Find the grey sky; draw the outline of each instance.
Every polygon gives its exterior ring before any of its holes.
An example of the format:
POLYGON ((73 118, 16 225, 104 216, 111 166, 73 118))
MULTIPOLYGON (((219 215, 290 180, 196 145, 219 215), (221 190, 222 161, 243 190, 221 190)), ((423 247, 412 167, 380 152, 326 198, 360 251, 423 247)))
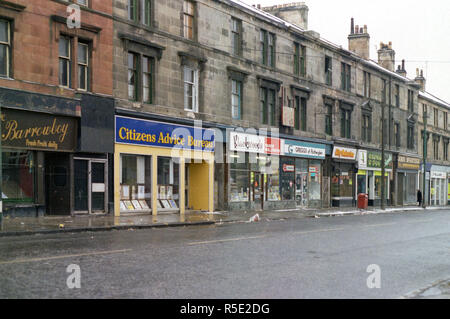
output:
MULTIPOLYGON (((446 0, 379 0, 375 1, 359 0, 334 1, 330 0, 304 0, 309 9, 309 29, 319 32, 323 38, 348 49, 348 41, 347 37, 350 31, 350 18, 355 17, 355 25, 367 25, 371 43, 371 49, 370 58, 377 61, 377 50, 381 42, 387 43, 391 41, 396 54, 396 65, 400 64, 402 59, 406 59, 407 78, 416 78, 416 68, 423 69, 427 81, 426 90, 436 96, 450 103, 450 1, 446 0)), ((294 0, 240 0, 249 4, 259 4, 266 6, 295 2, 294 0)))

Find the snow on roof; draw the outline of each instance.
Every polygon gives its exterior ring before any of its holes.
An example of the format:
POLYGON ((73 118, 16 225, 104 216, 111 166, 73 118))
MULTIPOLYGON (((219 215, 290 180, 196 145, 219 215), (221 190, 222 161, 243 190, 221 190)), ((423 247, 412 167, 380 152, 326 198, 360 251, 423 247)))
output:
POLYGON ((418 95, 424 98, 428 99, 434 102, 442 105, 448 108, 450 108, 450 104, 438 98, 432 94, 427 92, 424 92, 420 91, 418 95))
POLYGON ((388 73, 389 74, 397 78, 407 82, 412 80, 399 74, 389 70, 381 66, 376 62, 372 60, 366 60, 362 59, 365 63, 378 69, 382 72, 388 73))

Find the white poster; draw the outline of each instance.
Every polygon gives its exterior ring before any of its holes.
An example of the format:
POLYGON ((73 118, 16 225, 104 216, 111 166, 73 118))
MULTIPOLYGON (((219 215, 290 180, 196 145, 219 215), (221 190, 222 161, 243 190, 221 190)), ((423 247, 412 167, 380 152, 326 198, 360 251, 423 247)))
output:
POLYGON ((261 136, 255 135, 236 132, 230 132, 230 138, 229 143, 231 151, 248 152, 253 153, 265 153, 266 136, 261 136))

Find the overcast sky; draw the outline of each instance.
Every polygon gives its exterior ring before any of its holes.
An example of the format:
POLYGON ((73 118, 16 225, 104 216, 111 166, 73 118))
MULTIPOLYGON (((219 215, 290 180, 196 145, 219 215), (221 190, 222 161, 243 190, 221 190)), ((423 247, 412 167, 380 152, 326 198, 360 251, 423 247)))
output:
MULTIPOLYGON (((425 90, 450 103, 450 0, 379 0, 375 1, 361 0, 346 0, 342 1, 330 0, 305 0, 305 4, 309 7, 309 29, 320 33, 323 38, 348 49, 348 35, 350 31, 350 21, 353 16, 357 25, 362 26, 366 24, 371 38, 370 42, 371 48, 370 58, 377 61, 377 50, 381 42, 387 43, 391 41, 396 54, 396 66, 400 64, 402 59, 406 60, 407 77, 413 79, 416 75, 416 68, 422 69, 427 81, 425 90)), ((266 6, 295 2, 291 0, 240 0, 248 4, 259 4, 266 6)))

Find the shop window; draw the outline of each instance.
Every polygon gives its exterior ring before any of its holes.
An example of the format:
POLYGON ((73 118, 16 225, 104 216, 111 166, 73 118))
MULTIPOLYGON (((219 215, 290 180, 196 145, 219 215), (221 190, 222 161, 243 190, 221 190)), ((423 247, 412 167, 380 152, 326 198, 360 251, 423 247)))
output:
POLYGON ((371 130, 372 124, 371 115, 369 114, 363 114, 362 117, 362 141, 365 142, 371 142, 371 130))
POLYGON ((280 161, 280 168, 281 188, 280 186, 282 200, 295 200, 295 159, 293 158, 282 157, 280 161))
POLYGON ((350 139, 351 137, 351 111, 346 109, 341 109, 341 137, 350 139))
POLYGON ((260 36, 261 58, 261 63, 272 68, 275 67, 275 35, 265 30, 261 30, 260 32, 260 36))
POLYGON ((128 96, 129 100, 133 101, 137 101, 138 89, 137 85, 138 77, 137 67, 138 63, 138 55, 134 53, 130 52, 128 52, 128 96))
POLYGON ((152 7, 151 0, 128 0, 128 19, 136 23, 140 22, 145 25, 150 26, 151 24, 152 7))
POLYGON ((151 156, 128 155, 122 154, 121 157, 120 196, 120 212, 150 212, 152 200, 151 191, 151 156))
POLYGON ((351 66, 345 63, 341 63, 341 88, 342 90, 350 92, 351 90, 351 66))
POLYGON ((6 77, 10 77, 10 69, 11 43, 10 26, 10 22, 5 20, 0 20, 0 76, 6 77))
POLYGON ((338 164, 334 169, 332 177, 332 183, 331 192, 333 197, 353 198, 353 188, 354 182, 353 178, 354 176, 353 169, 353 165, 342 164, 338 164))
POLYGON ((265 156, 260 158, 260 167, 264 167, 266 169, 262 172, 265 173, 265 181, 267 193, 267 201, 277 201, 281 200, 280 191, 280 183, 279 164, 279 160, 280 160, 279 156, 265 156))
POLYGON ((154 59, 143 55, 142 60, 143 58, 142 69, 142 76, 143 82, 142 80, 143 92, 143 102, 145 103, 152 104, 153 102, 153 87, 154 65, 154 59))
POLYGON ((157 199, 158 209, 161 210, 175 211, 179 210, 179 181, 180 177, 179 172, 180 171, 178 158, 164 157, 158 157, 158 172, 157 179, 158 195, 157 199))
POLYGON ((332 134, 333 121, 332 118, 333 105, 331 104, 326 103, 325 106, 325 132, 326 134, 331 136, 332 134))
POLYGON ((370 98, 371 96, 371 74, 367 72, 364 71, 363 73, 364 77, 364 86, 363 91, 365 97, 370 98))
POLYGON ((34 194, 34 172, 35 172, 33 152, 29 152, 25 151, 21 152, 14 152, 2 151, 2 165, 2 199, 6 202, 33 202, 34 194))
POLYGON ((231 164, 230 165, 230 202, 240 202, 249 200, 250 191, 249 176, 248 157, 248 153, 237 153, 235 154, 231 154, 230 157, 231 164))

